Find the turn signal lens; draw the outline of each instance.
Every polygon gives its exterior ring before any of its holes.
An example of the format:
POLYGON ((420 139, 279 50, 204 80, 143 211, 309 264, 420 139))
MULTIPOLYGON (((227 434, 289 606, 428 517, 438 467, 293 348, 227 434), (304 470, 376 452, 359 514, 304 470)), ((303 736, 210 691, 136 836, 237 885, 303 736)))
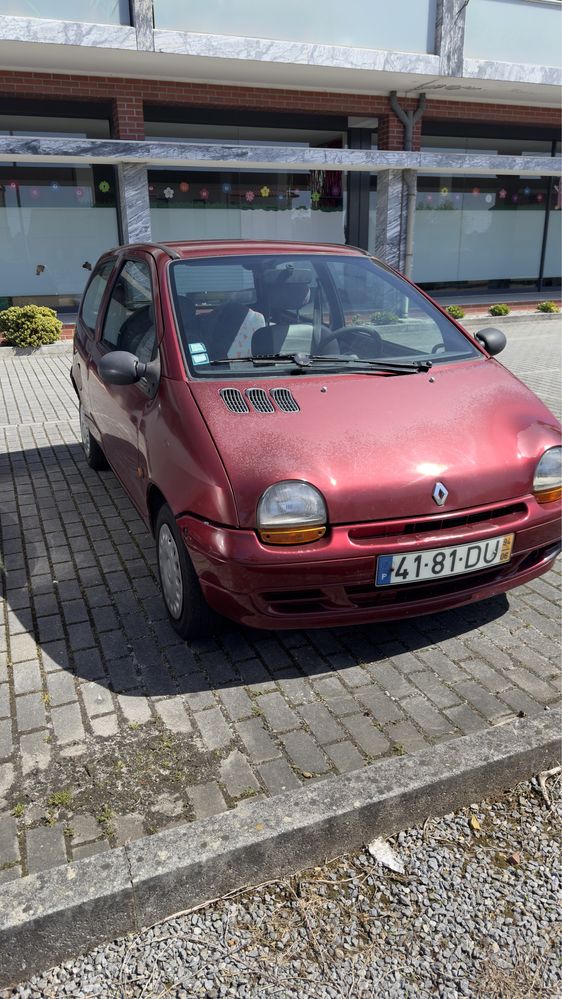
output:
POLYGON ((538 462, 533 482, 533 492, 538 503, 543 504, 560 499, 562 492, 562 447, 557 446, 547 449, 538 462))
POLYGON ((326 531, 326 526, 320 526, 316 527, 310 527, 286 529, 282 528, 263 530, 259 531, 260 538, 264 543, 278 545, 296 545, 316 541, 325 535, 326 531))

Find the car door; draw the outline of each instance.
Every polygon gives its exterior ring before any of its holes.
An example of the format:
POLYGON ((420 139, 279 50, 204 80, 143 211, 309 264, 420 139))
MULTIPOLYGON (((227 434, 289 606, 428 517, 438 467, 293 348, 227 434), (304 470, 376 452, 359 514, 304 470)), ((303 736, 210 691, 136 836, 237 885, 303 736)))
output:
POLYGON ((91 349, 90 401, 101 436, 101 444, 106 457, 139 510, 144 513, 146 485, 143 469, 139 462, 138 437, 140 424, 144 424, 144 413, 153 406, 154 387, 144 379, 131 385, 111 385, 104 382, 99 373, 99 361, 104 355, 115 350, 128 351, 145 363, 158 358, 158 323, 153 284, 153 264, 146 256, 127 255, 115 280, 108 299, 99 335, 91 349))

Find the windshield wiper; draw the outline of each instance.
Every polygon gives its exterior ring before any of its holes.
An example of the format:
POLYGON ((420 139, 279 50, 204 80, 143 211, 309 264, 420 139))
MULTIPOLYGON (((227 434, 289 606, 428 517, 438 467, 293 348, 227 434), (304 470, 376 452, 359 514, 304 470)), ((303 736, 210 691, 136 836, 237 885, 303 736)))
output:
POLYGON ((360 365, 358 366, 366 365, 380 371, 389 371, 395 373, 414 373, 425 372, 431 369, 432 365, 432 361, 428 360, 422 360, 411 362, 393 362, 381 360, 345 357, 341 357, 334 355, 310 355, 310 360, 343 364, 360 365))
POLYGON ((387 371, 391 373, 404 374, 424 372, 431 369, 433 363, 429 360, 423 360, 405 363, 380 361, 376 360, 345 357, 334 355, 310 355, 298 352, 289 354, 274 354, 250 355, 242 357, 215 359, 207 363, 214 365, 233 363, 248 362, 256 366, 263 364, 291 361, 300 368, 307 368, 312 366, 315 362, 330 363, 337 365, 347 364, 357 366, 367 366, 379 371, 387 371))
POLYGON ((306 354, 295 352, 297 353, 285 354, 280 353, 274 354, 248 355, 250 356, 216 359, 207 362, 211 365, 230 363, 250 362, 255 366, 260 364, 275 363, 285 361, 291 361, 301 368, 308 367, 312 364, 312 358, 306 354))

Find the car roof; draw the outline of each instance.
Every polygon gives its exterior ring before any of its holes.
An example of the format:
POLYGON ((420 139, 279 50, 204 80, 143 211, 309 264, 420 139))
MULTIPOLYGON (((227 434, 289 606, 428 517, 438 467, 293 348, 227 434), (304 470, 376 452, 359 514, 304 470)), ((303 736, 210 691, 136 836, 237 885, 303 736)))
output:
POLYGON ((170 241, 165 243, 153 242, 126 244, 107 252, 114 254, 132 249, 154 253, 160 251, 175 259, 188 259, 192 257, 274 253, 285 254, 308 254, 362 256, 366 254, 365 250, 339 244, 327 244, 288 241, 228 240, 196 240, 192 241, 170 241))

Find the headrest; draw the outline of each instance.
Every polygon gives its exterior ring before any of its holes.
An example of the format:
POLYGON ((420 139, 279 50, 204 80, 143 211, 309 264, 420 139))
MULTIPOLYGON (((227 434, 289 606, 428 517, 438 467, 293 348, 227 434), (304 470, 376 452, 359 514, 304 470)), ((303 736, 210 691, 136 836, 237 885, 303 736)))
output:
POLYGON ((285 282, 285 283, 271 285, 267 290, 267 299, 269 307, 271 313, 281 310, 296 310, 303 306, 310 299, 310 289, 308 284, 302 283, 285 282))

